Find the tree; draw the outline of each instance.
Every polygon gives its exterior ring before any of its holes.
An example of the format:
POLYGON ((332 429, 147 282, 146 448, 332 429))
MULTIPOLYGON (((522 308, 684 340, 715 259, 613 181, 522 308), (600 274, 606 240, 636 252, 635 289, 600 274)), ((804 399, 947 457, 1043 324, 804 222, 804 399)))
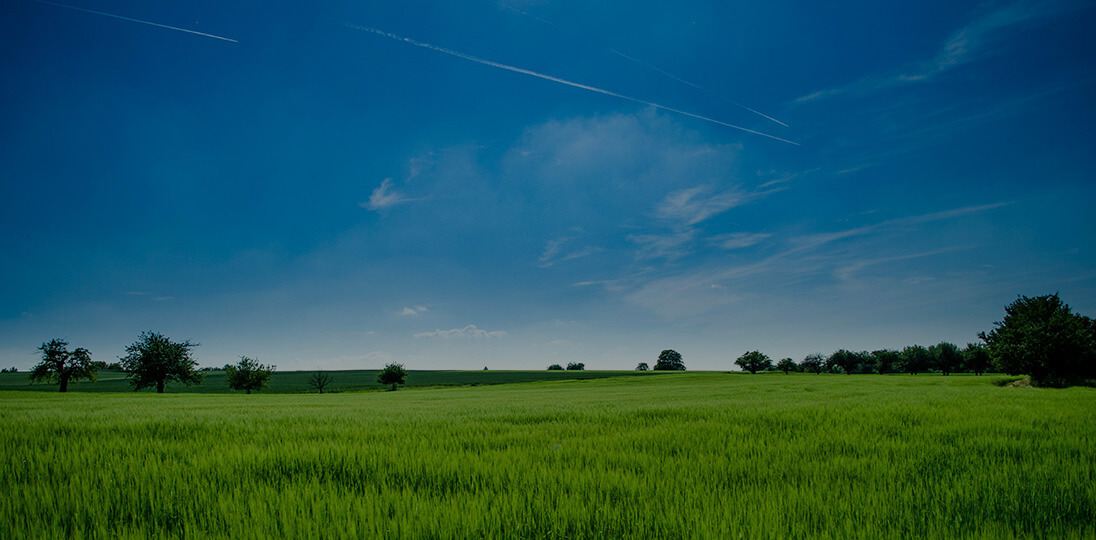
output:
POLYGON ((933 365, 942 372, 943 375, 948 375, 953 371, 959 368, 962 361, 962 355, 959 349, 956 345, 949 342, 942 342, 929 348, 930 354, 931 352, 933 365))
POLYGON ((267 385, 276 367, 259 364, 256 359, 241 355, 240 363, 226 368, 228 386, 235 390, 244 390, 247 394, 259 390, 267 385))
POLYGON ((914 375, 918 372, 926 370, 932 365, 933 357, 929 350, 922 346, 918 345, 904 347, 900 354, 900 362, 902 371, 914 375))
POLYGON ((559 364, 553 364, 547 367, 548 370, 564 370, 563 366, 559 364))
POLYGON ((656 363, 653 369, 656 370, 682 371, 686 370, 686 368, 681 354, 674 350, 663 350, 660 354, 656 363))
POLYGON ((638 363, 635 369, 637 371, 648 371, 649 367, 647 363, 645 362, 642 362, 638 363))
POLYGON ((67 350, 68 342, 62 339, 53 339, 36 348, 42 353, 41 361, 31 370, 30 377, 32 381, 55 383, 59 384, 59 392, 67 392, 68 386, 70 382, 74 383, 81 379, 95 380, 98 368, 91 359, 91 354, 86 348, 78 348, 70 352, 67 350))
POLYGON ((977 375, 981 375, 987 371, 992 365, 992 358, 987 347, 981 344, 968 343, 962 352, 962 366, 965 371, 972 372, 977 375))
POLYGON ((585 364, 580 362, 571 362, 566 365, 566 370, 572 370, 581 371, 585 369, 585 364))
POLYGON ((189 341, 174 342, 159 333, 148 331, 141 334, 136 342, 126 347, 126 356, 120 358, 121 364, 126 371, 135 391, 155 386, 157 393, 163 393, 167 382, 181 382, 188 386, 200 384, 202 380, 202 374, 196 370, 197 364, 191 355, 191 350, 200 345, 189 341))
POLYGON ((900 356, 898 351, 890 349, 882 349, 870 352, 877 372, 881 374, 891 373, 896 369, 900 362, 900 356))
POLYGON ((1031 377, 1032 384, 1039 386, 1063 386, 1096 376, 1096 323, 1091 318, 1076 314, 1055 294, 1029 298, 1022 296, 1005 307, 1006 315, 989 333, 982 332, 978 335, 985 343, 998 369, 1011 374, 1025 374, 1031 377))
POLYGON ((309 385, 320 393, 322 394, 331 381, 331 376, 323 371, 316 371, 308 380, 309 385))
POLYGON ((771 359, 766 355, 758 351, 749 351, 740 356, 735 362, 740 368, 753 374, 760 370, 765 370, 771 368, 772 364, 771 359))
POLYGON ((378 383, 385 385, 391 385, 391 391, 397 390, 397 385, 405 383, 406 372, 403 365, 398 363, 388 363, 378 374, 378 383))
POLYGON ((841 370, 848 374, 856 370, 859 366, 862 358, 856 353, 845 349, 841 349, 829 356, 828 364, 841 370))
POLYGON ((796 363, 790 358, 783 358, 777 363, 776 368, 783 372, 787 374, 791 372, 798 371, 798 367, 796 363))
POLYGON ((822 373, 825 362, 825 357, 817 352, 806 356, 801 364, 801 368, 804 372, 817 374, 822 373))

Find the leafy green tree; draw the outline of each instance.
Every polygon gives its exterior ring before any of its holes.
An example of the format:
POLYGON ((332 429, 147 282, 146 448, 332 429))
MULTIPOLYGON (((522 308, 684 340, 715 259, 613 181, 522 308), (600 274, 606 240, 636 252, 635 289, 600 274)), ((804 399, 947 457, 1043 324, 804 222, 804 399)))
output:
POLYGON ((798 365, 790 358, 783 358, 777 363, 776 368, 786 374, 793 372, 798 371, 798 365))
POLYGON ((266 386, 276 368, 272 365, 260 365, 256 359, 245 356, 241 356, 240 362, 236 365, 228 366, 226 370, 228 386, 235 390, 243 390, 249 395, 253 390, 257 391, 266 386))
POLYGON ((71 352, 67 350, 68 342, 62 339, 53 339, 42 344, 37 350, 41 351, 41 361, 31 370, 30 377, 32 381, 55 383, 59 384, 59 392, 67 392, 69 383, 76 383, 81 379, 96 380, 98 367, 91 359, 91 354, 86 348, 77 348, 71 352))
POLYGON ((391 385, 391 391, 397 390, 397 385, 405 383, 406 371, 403 364, 395 363, 388 363, 378 374, 378 383, 385 385, 391 385))
POLYGON ((1022 296, 1005 307, 1006 315, 989 333, 982 332, 978 335, 985 343, 998 369, 1011 374, 1025 374, 1031 377, 1032 384, 1039 386, 1062 386, 1096 376, 1096 323, 1091 318, 1076 314, 1055 294, 1029 298, 1022 296))
POLYGON ((891 373, 895 371, 899 365, 901 360, 899 352, 891 349, 882 349, 870 352, 877 372, 881 374, 891 373))
POLYGON ((316 371, 308 380, 309 385, 320 393, 322 394, 331 381, 331 376, 323 371, 316 371))
POLYGON ((571 362, 566 365, 566 370, 573 370, 580 371, 585 369, 585 364, 580 362, 571 362))
POLYGON ((814 353, 807 355, 801 363, 802 372, 819 374, 823 372, 825 361, 825 357, 818 353, 814 353))
POLYGON ((745 353, 736 360, 735 364, 745 371, 748 371, 752 374, 756 374, 757 371, 762 371, 771 368, 772 364, 771 359, 766 355, 758 351, 750 351, 745 353))
POLYGON ((653 369, 656 370, 682 371, 686 370, 686 368, 681 354, 674 350, 663 350, 660 354, 656 363, 653 369))
POLYGON ((992 365, 992 358, 987 347, 981 344, 968 343, 962 352, 962 368, 966 371, 981 375, 987 371, 992 365))
POLYGON ((867 353, 858 353, 844 349, 840 349, 830 356, 827 363, 832 366, 843 371, 847 374, 860 370, 862 363, 866 362, 867 353))
POLYGON ((928 348, 933 358, 933 365, 940 370, 943 375, 948 375, 952 372, 960 367, 962 360, 962 355, 959 349, 956 345, 949 342, 942 342, 928 348))
POLYGON ((547 367, 548 370, 564 370, 563 366, 559 364, 553 364, 547 367))
POLYGON ((933 360, 933 355, 925 347, 918 345, 904 347, 900 354, 900 362, 902 371, 913 375, 919 372, 927 370, 932 364, 933 360))
POLYGON ((649 367, 647 363, 645 362, 642 362, 638 363, 635 369, 637 371, 648 371, 649 367))
POLYGON ((197 369, 197 363, 192 357, 191 350, 200 345, 189 341, 174 342, 159 333, 148 331, 141 334, 136 342, 126 347, 126 356, 120 358, 123 368, 129 373, 128 377, 135 390, 151 387, 155 387, 158 394, 163 392, 167 382, 180 382, 188 386, 200 384, 202 380, 202 374, 197 369))

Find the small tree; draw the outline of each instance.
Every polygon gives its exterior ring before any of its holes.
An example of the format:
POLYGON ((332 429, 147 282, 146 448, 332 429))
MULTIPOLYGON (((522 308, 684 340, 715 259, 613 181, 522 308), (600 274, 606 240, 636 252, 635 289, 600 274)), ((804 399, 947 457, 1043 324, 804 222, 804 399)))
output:
POLYGON ((580 362, 569 362, 566 367, 566 370, 573 370, 580 371, 585 369, 585 364, 580 362))
POLYGON ((316 371, 308 380, 309 385, 320 393, 322 394, 331 381, 331 376, 323 371, 316 371))
POLYGON ((930 347, 929 351, 933 359, 933 365, 942 372, 943 375, 948 375, 953 371, 959 368, 962 361, 962 355, 959 349, 956 345, 949 342, 942 342, 930 347))
POLYGON ((900 357, 898 351, 887 349, 883 349, 870 352, 877 372, 881 374, 890 373, 894 371, 900 362, 900 357))
POLYGON ((933 361, 933 355, 925 347, 918 345, 904 347, 900 354, 901 365, 903 371, 913 375, 919 372, 927 370, 931 365, 933 361))
POLYGON ((559 364, 551 364, 553 365, 549 365, 547 369, 550 370, 564 370, 563 366, 559 364))
POLYGON ((744 370, 754 374, 758 371, 770 369, 772 365, 771 359, 766 355, 757 351, 750 351, 745 353, 736 360, 735 364, 744 370))
POLYGON ((968 343, 962 352, 962 366, 965 371, 972 372, 977 375, 981 375, 987 371, 992 365, 992 358, 988 350, 984 345, 978 344, 968 343))
POLYGON ((188 386, 202 383, 202 373, 196 370, 197 364, 191 355, 191 350, 200 345, 189 341, 175 342, 158 333, 148 331, 141 334, 136 342, 126 347, 127 355, 119 359, 126 372, 135 391, 155 386, 157 393, 163 393, 166 383, 171 381, 182 382, 188 386))
POLYGON ((403 365, 398 363, 389 363, 378 373, 378 383, 385 385, 391 385, 391 391, 397 390, 397 385, 405 383, 406 372, 403 365))
POLYGON ((803 372, 819 374, 824 370, 825 358, 822 354, 814 353, 806 356, 800 365, 803 372))
MULTIPOLYGON (((67 392, 68 386, 70 382, 74 383, 81 379, 95 380, 97 373, 98 367, 91 359, 91 354, 86 348, 78 348, 71 352, 67 350, 68 342, 62 339, 54 339, 42 344, 38 349, 42 354, 41 360, 32 370, 29 377, 34 381, 54 383, 59 384, 59 392, 67 392)), ((12 372, 17 371, 12 367, 12 372)))
POLYGON ((1033 384, 1040 386, 1055 386, 1066 385, 1079 380, 1096 376, 1096 323, 1090 318, 1076 314, 1055 294, 1030 298, 1023 296, 1005 307, 1006 315, 989 333, 982 332, 978 335, 985 343, 998 369, 1011 374, 1025 374, 1030 376, 1033 384))
POLYGON ((645 362, 642 362, 638 363, 635 369, 637 371, 648 371, 649 367, 647 363, 645 362))
POLYGON ((235 390, 243 390, 249 395, 253 390, 257 391, 266 386, 276 367, 259 364, 256 359, 241 355, 240 363, 226 368, 228 386, 235 390))
POLYGON ((844 349, 840 349, 831 355, 828 360, 829 364, 841 370, 847 375, 859 369, 864 358, 861 354, 844 349))
POLYGON ((674 350, 663 350, 660 354, 656 363, 653 369, 658 370, 683 371, 686 370, 681 354, 674 350))
POLYGON ((790 358, 783 358, 777 363, 776 368, 786 374, 793 372, 798 370, 798 365, 790 358))

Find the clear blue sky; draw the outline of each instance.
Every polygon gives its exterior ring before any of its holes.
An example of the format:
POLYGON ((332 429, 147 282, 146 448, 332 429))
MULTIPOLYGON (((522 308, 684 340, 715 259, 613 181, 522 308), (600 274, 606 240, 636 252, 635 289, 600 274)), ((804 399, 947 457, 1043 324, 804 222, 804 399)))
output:
POLYGON ((1084 1, 1004 2, 604 2, 519 0, 450 2, 139 2, 72 0, 71 8, 27 0, 9 0, 0 9, 0 364, 28 368, 40 343, 57 336, 91 349, 95 359, 113 361, 144 329, 198 342, 198 362, 218 366, 245 354, 287 369, 373 368, 397 360, 412 369, 533 368, 577 359, 593 369, 628 369, 674 347, 690 369, 727 369, 747 349, 798 359, 808 353, 975 340, 1016 296, 1057 292, 1079 312, 1096 315, 1096 134, 1095 5, 1084 1), (471 57, 602 90, 613 95, 476 61, 471 57), (370 28, 446 49, 450 54, 365 29, 370 28), (725 123, 798 143, 788 144, 725 123))

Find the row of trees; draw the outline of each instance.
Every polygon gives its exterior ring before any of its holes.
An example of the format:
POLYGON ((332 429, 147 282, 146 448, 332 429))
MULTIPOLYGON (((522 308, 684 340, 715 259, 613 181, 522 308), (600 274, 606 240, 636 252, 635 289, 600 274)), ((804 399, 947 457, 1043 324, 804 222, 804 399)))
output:
POLYGON ((547 369, 551 371, 562 370, 582 371, 585 370, 585 364, 581 362, 571 362, 567 364, 566 368, 559 364, 555 364, 549 365, 547 369))
POLYGON ((734 363, 744 371, 755 373, 762 371, 780 371, 785 372, 865 374, 872 373, 909 373, 938 372, 946 375, 956 372, 968 372, 981 375, 993 366, 988 348, 979 344, 968 344, 962 351, 955 344, 943 342, 929 347, 918 345, 910 346, 901 350, 883 349, 870 352, 841 349, 828 356, 820 354, 809 354, 799 363, 790 358, 784 358, 774 363, 770 357, 759 351, 749 351, 738 358, 734 363))

